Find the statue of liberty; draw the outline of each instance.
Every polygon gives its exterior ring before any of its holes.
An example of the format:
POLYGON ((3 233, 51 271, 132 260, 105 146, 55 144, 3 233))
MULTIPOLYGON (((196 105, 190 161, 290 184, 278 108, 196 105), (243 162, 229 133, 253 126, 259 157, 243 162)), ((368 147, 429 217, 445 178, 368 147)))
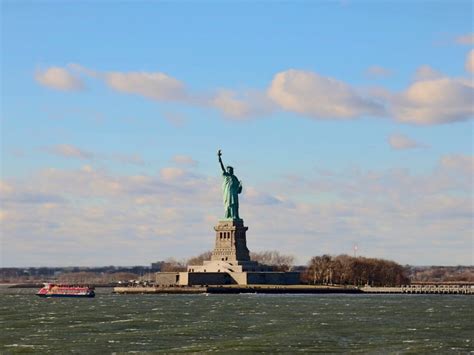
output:
POLYGON ((238 209, 239 209, 238 194, 242 193, 242 184, 233 173, 233 167, 227 165, 227 172, 224 166, 221 157, 221 150, 218 150, 218 157, 221 168, 222 169, 223 179, 222 189, 223 193, 223 200, 225 211, 225 219, 240 220, 238 209))

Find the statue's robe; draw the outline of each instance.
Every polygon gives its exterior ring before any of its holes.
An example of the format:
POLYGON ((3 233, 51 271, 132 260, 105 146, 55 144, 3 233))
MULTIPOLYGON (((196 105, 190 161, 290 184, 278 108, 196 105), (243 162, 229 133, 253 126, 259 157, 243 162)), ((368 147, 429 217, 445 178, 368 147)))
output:
POLYGON ((227 172, 223 172, 223 182, 222 186, 223 194, 223 199, 225 210, 225 218, 234 219, 239 219, 238 208, 239 208, 238 195, 242 191, 242 187, 239 181, 236 176, 227 172))

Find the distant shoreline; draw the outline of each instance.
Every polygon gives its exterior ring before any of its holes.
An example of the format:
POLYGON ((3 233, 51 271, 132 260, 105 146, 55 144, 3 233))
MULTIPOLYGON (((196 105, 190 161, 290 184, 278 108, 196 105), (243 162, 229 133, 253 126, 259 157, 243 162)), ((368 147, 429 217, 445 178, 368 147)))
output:
POLYGON ((187 286, 165 287, 156 287, 151 286, 145 287, 114 287, 114 293, 121 294, 189 294, 198 293, 221 294, 242 294, 246 293, 267 294, 408 294, 447 294, 474 295, 474 288, 467 286, 456 286, 452 285, 444 287, 431 286, 429 287, 418 286, 386 287, 358 287, 297 285, 249 285, 245 286, 235 285, 225 285, 221 286, 215 286, 193 287, 187 286))
MULTIPOLYGON (((387 294, 449 294, 474 295, 474 284, 461 282, 456 284, 451 282, 444 284, 420 284, 391 287, 374 287, 366 286, 362 287, 335 285, 255 285, 218 285, 196 286, 117 286, 117 284, 89 284, 96 288, 113 288, 113 293, 122 294, 200 294, 204 293, 215 294, 230 294, 253 293, 276 294, 387 294)), ((0 288, 7 289, 22 289, 41 288, 44 283, 15 283, 17 284, 1 283, 0 288)))

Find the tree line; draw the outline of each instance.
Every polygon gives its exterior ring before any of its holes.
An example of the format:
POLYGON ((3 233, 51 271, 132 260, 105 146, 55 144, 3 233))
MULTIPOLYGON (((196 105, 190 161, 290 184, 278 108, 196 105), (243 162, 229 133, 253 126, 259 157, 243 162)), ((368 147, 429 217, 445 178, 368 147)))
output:
MULTIPOLYGON (((329 255, 313 256, 306 266, 297 267, 297 271, 301 271, 301 279, 303 283, 312 284, 334 284, 357 285, 390 286, 408 284, 410 281, 407 275, 407 269, 396 262, 382 259, 359 257, 353 257, 346 255, 333 256, 329 255)), ((251 259, 265 265, 272 266, 274 271, 290 271, 294 270, 295 257, 291 255, 281 253, 276 251, 251 252, 251 259)), ((211 251, 207 251, 194 257, 182 261, 178 261, 174 259, 168 259, 161 263, 161 272, 172 272, 185 271, 187 265, 202 265, 203 260, 211 260, 211 251)))
POLYGON ((406 268, 395 262, 383 259, 359 257, 354 257, 346 255, 333 256, 329 255, 318 256, 312 257, 302 275, 302 281, 309 284, 337 284, 350 285, 393 286, 405 284, 410 284, 406 268))
MULTIPOLYGON (((375 258, 357 257, 346 255, 331 256, 326 254, 312 257, 306 265, 300 266, 295 266, 295 256, 271 250, 251 253, 251 259, 265 265, 273 266, 273 271, 300 271, 302 283, 313 284, 328 284, 390 286, 405 284, 412 282, 457 282, 461 281, 474 282, 474 266, 403 266, 393 261, 375 258)), ((211 259, 211 251, 207 251, 188 259, 178 260, 171 258, 154 264, 158 269, 143 266, 129 267, 69 268, 0 268, 0 281, 5 282, 30 282, 56 279, 59 283, 114 283, 121 281, 136 279, 153 279, 154 271, 169 272, 175 272, 186 271, 188 265, 202 265, 203 261, 211 259)))
MULTIPOLYGON (((263 265, 273 266, 275 271, 289 271, 294 265, 295 261, 295 257, 291 255, 280 254, 278 251, 270 250, 271 251, 251 252, 250 255, 251 260, 256 261, 263 265)), ((202 265, 203 261, 211 260, 212 251, 206 251, 196 256, 183 260, 177 260, 173 258, 169 258, 159 263, 161 273, 162 272, 177 272, 186 271, 188 265, 202 265)))
POLYGON ((474 282, 474 266, 408 266, 408 273, 409 277, 412 282, 474 282))

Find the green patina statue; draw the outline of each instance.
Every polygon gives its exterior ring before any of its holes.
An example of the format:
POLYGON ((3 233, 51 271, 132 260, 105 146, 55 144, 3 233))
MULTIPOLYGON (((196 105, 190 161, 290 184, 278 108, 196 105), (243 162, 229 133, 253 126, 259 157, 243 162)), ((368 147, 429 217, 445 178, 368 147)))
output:
POLYGON ((242 184, 233 173, 233 167, 227 165, 227 171, 224 167, 221 157, 221 150, 218 150, 218 157, 220 165, 222 170, 223 178, 222 191, 223 189, 223 199, 225 211, 225 219, 240 220, 238 209, 239 209, 238 194, 242 193, 242 184))

